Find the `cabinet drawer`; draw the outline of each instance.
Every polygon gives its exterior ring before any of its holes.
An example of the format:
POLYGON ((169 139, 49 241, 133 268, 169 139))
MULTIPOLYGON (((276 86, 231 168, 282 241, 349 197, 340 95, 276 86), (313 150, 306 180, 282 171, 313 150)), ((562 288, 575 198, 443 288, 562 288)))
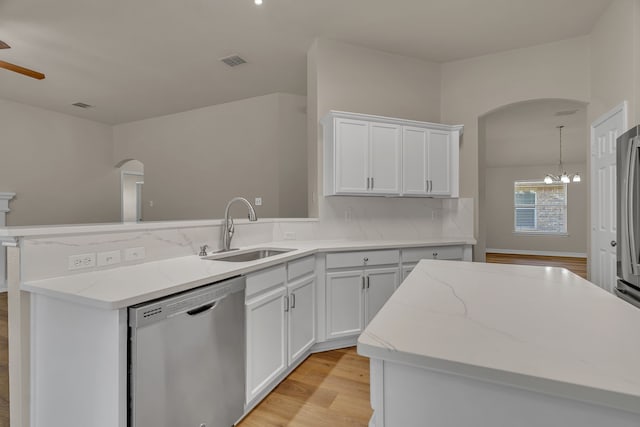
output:
POLYGON ((402 254, 402 263, 415 263, 422 259, 431 259, 454 260, 463 260, 463 246, 435 246, 433 247, 414 248, 408 249, 403 249, 402 254))
POLYGON ((378 265, 382 265, 399 264, 399 250, 379 250, 377 251, 363 251, 353 252, 331 253, 327 254, 326 261, 326 268, 329 269, 353 267, 362 267, 378 265))
POLYGON ((286 279, 286 270, 284 265, 280 265, 272 268, 267 269, 247 275, 245 300, 252 296, 265 291, 269 289, 280 285, 284 286, 286 279))
POLYGON ((288 281, 294 280, 300 277, 308 275, 314 272, 315 268, 315 256, 310 256, 292 261, 288 263, 288 270, 287 277, 288 281))

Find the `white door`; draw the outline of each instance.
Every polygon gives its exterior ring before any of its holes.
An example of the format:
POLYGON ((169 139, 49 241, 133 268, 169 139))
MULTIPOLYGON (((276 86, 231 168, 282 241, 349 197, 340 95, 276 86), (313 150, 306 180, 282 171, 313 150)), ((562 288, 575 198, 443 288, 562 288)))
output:
POLYGON ((289 313, 288 336, 288 362, 290 364, 298 358, 315 343, 315 276, 288 285, 290 306, 289 313))
POLYGON ((449 132, 443 131, 435 131, 431 130, 429 136, 429 140, 427 158, 428 179, 430 183, 429 188, 429 194, 436 195, 449 195, 451 191, 451 137, 449 132))
POLYGON ((370 163, 370 191, 374 193, 385 194, 394 194, 398 195, 400 192, 400 170, 401 166, 400 149, 400 126, 380 123, 370 123, 370 149, 369 153, 370 163))
POLYGON ((368 191, 369 165, 369 123, 364 121, 341 119, 336 119, 335 124, 335 152, 336 193, 365 193, 368 191))
POLYGON ((616 280, 616 154, 616 138, 627 130, 627 114, 626 101, 596 121, 591 125, 591 233, 590 270, 590 281, 611 292, 615 290, 616 280))
POLYGON ((254 398, 280 374, 285 371, 287 364, 286 333, 286 319, 285 306, 286 288, 282 286, 273 291, 248 301, 245 306, 246 310, 246 353, 247 373, 246 382, 247 404, 254 398))
POLYGON ((399 268, 385 268, 383 269, 377 269, 367 270, 365 277, 366 281, 365 304, 365 313, 366 317, 365 326, 369 323, 391 296, 397 287, 399 275, 399 268))
POLYGON ((426 164, 428 136, 428 130, 421 128, 408 127, 404 126, 402 135, 403 185, 403 194, 424 196, 427 192, 427 168, 426 164))
POLYGON ((363 330, 364 309, 363 304, 364 280, 364 276, 361 270, 352 271, 327 274, 326 289, 326 308, 327 338, 334 338, 359 334, 363 330))

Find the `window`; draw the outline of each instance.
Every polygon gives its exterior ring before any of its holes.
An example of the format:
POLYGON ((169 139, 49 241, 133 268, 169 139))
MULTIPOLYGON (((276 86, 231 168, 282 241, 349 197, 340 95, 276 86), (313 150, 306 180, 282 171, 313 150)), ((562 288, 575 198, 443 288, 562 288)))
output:
POLYGON ((514 232, 529 233, 562 234, 567 233, 567 185, 562 183, 546 184, 542 182, 522 181, 516 181, 514 185, 514 232))

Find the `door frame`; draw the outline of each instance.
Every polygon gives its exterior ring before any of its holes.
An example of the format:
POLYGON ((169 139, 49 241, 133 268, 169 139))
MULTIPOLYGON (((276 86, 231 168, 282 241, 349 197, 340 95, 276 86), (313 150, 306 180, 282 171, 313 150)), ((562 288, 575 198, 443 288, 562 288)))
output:
POLYGON ((592 160, 598 148, 595 139, 595 128, 596 128, 617 114, 622 113, 622 133, 628 129, 628 102, 625 100, 593 121, 590 126, 590 133, 589 168, 590 187, 589 190, 589 247, 587 260, 588 266, 587 270, 588 274, 588 279, 591 280, 593 271, 595 257, 597 249, 594 244, 596 232, 594 228, 596 223, 594 218, 597 218, 598 212, 598 207, 594 205, 594 195, 597 190, 597 180, 595 176, 595 171, 592 160))

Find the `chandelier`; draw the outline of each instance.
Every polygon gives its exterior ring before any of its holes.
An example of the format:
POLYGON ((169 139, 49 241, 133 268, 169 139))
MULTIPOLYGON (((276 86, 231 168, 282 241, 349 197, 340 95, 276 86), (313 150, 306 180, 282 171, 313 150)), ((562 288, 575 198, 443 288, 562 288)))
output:
POLYGON ((559 162, 558 175, 552 174, 546 174, 544 181, 545 184, 562 183, 566 184, 572 182, 577 183, 581 181, 580 173, 571 174, 567 174, 563 167, 562 156, 562 130, 565 126, 561 125, 556 127, 559 129, 559 162))

